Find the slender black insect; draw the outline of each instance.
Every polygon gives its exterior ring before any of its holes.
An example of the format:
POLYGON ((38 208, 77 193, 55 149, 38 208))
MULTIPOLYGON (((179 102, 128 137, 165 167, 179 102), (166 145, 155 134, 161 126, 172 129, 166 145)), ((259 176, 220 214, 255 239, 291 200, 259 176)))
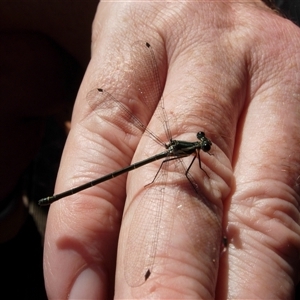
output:
MULTIPOLYGON (((59 194, 58 194, 41 199, 38 203, 41 206, 45 206, 50 204, 60 199, 74 194, 78 192, 86 189, 116 177, 150 163, 154 161, 159 160, 165 158, 161 165, 159 171, 164 163, 171 160, 178 158, 182 158, 196 153, 187 171, 187 173, 197 156, 200 164, 199 150, 207 152, 211 149, 212 142, 206 137, 204 132, 200 131, 197 134, 198 141, 194 142, 190 142, 177 140, 170 140, 165 146, 167 150, 144 160, 138 162, 116 171, 94 180, 82 185, 59 194)), ((103 92, 100 88, 98 92, 103 92)))
MULTIPOLYGON (((199 164, 201 169, 201 162, 199 152, 201 150, 207 153, 211 148, 212 142, 206 137, 204 132, 199 131, 196 136, 199 141, 191 142, 170 139, 168 143, 164 144, 166 151, 162 152, 158 154, 141 161, 137 162, 119 170, 113 172, 97 179, 91 181, 87 183, 58 194, 41 199, 37 202, 41 206, 45 206, 49 205, 54 202, 65 197, 69 196, 96 185, 116 177, 150 163, 154 161, 159 160, 165 158, 160 167, 157 174, 158 174, 163 164, 167 161, 175 159, 179 159, 188 156, 192 154, 196 154, 187 170, 187 174, 197 155, 199 160, 199 164)), ((98 93, 106 93, 102 88, 98 88, 98 93)), ((147 48, 151 47, 149 43, 144 43, 147 48)), ((143 128, 141 129, 143 130, 146 128, 142 125, 135 125, 143 128)), ((136 119, 138 124, 142 123, 136 119)), ((123 105, 122 110, 126 109, 123 105)), ((153 55, 152 51, 151 53, 152 57, 153 55)))

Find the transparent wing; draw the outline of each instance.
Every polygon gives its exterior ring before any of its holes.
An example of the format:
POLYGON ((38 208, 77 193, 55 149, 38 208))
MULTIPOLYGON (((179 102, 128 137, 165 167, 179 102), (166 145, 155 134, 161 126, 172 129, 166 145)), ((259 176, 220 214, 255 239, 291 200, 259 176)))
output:
POLYGON ((150 115, 144 111, 150 111, 153 113, 161 96, 162 92, 158 69, 153 50, 149 44, 141 41, 138 41, 133 44, 130 50, 130 72, 132 72, 132 82, 121 94, 116 91, 111 92, 102 87, 96 88, 87 94, 87 100, 92 111, 96 113, 99 117, 116 126, 128 134, 140 135, 145 132, 162 145, 163 143, 156 135, 146 128, 149 120, 144 117, 150 115))
POLYGON ((167 252, 174 219, 174 213, 171 211, 175 209, 174 203, 167 200, 169 199, 165 193, 166 188, 167 174, 165 168, 162 168, 157 178, 158 180, 145 188, 147 189, 139 202, 130 225, 125 251, 124 267, 126 280, 129 285, 133 287, 139 286, 143 284, 153 272, 155 266, 157 253, 165 253, 167 252))
MULTIPOLYGON (((163 257, 169 257, 170 242, 170 237, 175 234, 173 231, 173 225, 176 217, 179 217, 181 223, 190 242, 190 248, 196 258, 202 255, 204 247, 212 256, 212 259, 217 260, 219 256, 219 250, 212 244, 207 243, 203 245, 203 236, 201 228, 207 228, 208 221, 213 226, 221 226, 217 218, 217 215, 212 208, 210 203, 202 193, 191 174, 188 174, 189 180, 186 179, 185 173, 187 169, 182 159, 175 159, 164 164, 155 182, 146 187, 147 190, 139 202, 131 222, 125 250, 125 257, 124 261, 125 273, 125 277, 128 284, 133 287, 142 285, 157 270, 162 271, 165 266, 163 257), (175 187, 177 182, 180 182, 181 187, 179 190, 175 187), (189 196, 185 196, 176 193, 185 193, 189 196)), ((187 156, 186 161, 190 163, 192 158, 187 156)), ((195 163, 197 168, 198 161, 196 159, 195 163)), ((200 167, 198 171, 203 172, 200 167)))

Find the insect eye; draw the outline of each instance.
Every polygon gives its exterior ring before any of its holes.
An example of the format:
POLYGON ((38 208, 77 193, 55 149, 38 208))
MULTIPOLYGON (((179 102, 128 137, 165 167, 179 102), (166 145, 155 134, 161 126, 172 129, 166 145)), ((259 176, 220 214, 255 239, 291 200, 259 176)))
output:
POLYGON ((197 139, 199 139, 199 140, 203 138, 204 136, 205 138, 205 133, 201 131, 200 130, 197 134, 197 139))
POLYGON ((211 148, 211 143, 210 143, 207 141, 205 141, 202 145, 201 149, 205 152, 208 152, 211 148))

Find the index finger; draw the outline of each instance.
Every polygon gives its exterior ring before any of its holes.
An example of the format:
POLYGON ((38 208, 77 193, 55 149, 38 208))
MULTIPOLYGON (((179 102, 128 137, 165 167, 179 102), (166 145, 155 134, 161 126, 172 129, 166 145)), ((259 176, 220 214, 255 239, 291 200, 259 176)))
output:
MULTIPOLYGON (((72 122, 72 126, 65 149, 57 183, 56 190, 62 191, 93 179, 120 169, 130 164, 135 148, 144 129, 141 124, 147 124, 159 98, 158 92, 160 84, 153 80, 153 69, 147 67, 147 60, 139 41, 129 45, 120 43, 119 53, 124 59, 124 70, 113 70, 120 67, 116 64, 112 65, 109 58, 112 54, 108 53, 109 49, 106 44, 100 45, 96 53, 106 53, 106 63, 99 66, 98 57, 91 62, 77 99, 72 122), (122 84, 115 95, 110 94, 111 86, 115 85, 114 79, 108 80, 107 72, 123 77, 122 84), (99 81, 107 90, 97 89, 99 81), (132 110, 137 115, 139 119, 132 117, 132 110), (141 59, 146 67, 142 69, 141 59), (95 74, 99 74, 100 78, 95 78, 95 74), (133 65, 135 72, 130 71, 133 65), (99 73, 100 68, 103 73, 99 73)), ((89 286, 84 278, 88 277, 88 281, 98 292, 91 295, 97 295, 101 298, 109 293, 108 280, 113 282, 116 254, 116 248, 124 201, 126 175, 104 183, 99 186, 55 203, 51 208, 47 226, 45 250, 45 275, 49 296, 61 297, 65 296, 74 283, 75 287, 73 291, 77 296, 81 292, 87 297, 89 286), (65 272, 56 272, 62 268, 65 272), (82 285, 87 285, 83 290, 82 285)))

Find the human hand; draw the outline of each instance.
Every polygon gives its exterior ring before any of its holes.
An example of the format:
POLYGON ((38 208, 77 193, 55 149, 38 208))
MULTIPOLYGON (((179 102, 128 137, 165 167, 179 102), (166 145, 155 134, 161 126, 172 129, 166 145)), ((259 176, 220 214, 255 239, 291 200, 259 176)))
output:
MULTIPOLYGON (((155 262, 149 278, 142 284, 134 287, 129 285, 126 257, 128 234, 133 226, 150 236, 155 230, 141 219, 139 225, 131 223, 140 202, 147 203, 144 197, 149 197, 149 203, 140 210, 142 217, 151 211, 151 193, 143 193, 145 184, 155 176, 159 163, 145 166, 125 176, 115 179, 53 204, 50 210, 46 234, 44 266, 47 291, 50 298, 71 298, 100 299, 112 297, 115 290, 115 298, 144 298, 148 297, 167 298, 290 298, 297 278, 299 243, 298 207, 299 181, 299 131, 297 127, 299 100, 299 29, 258 2, 252 3, 125 3, 101 3, 94 21, 92 51, 92 58, 79 92, 73 115, 72 126, 65 149, 55 191, 60 192, 125 166, 162 151, 154 147, 148 148, 149 139, 136 135, 127 128, 121 128, 100 120, 87 102, 87 93, 97 87, 104 88, 128 105, 145 122, 151 120, 148 128, 162 136, 160 124, 151 119, 153 111, 143 109, 140 92, 134 89, 136 85, 145 87, 144 98, 153 96, 153 83, 139 81, 148 73, 142 69, 137 73, 131 73, 126 62, 130 47, 137 40, 149 41, 154 49, 164 90, 163 95, 166 114, 171 117, 170 124, 174 139, 194 140, 194 133, 202 129, 213 142, 212 155, 201 154, 202 167, 208 172, 209 177, 193 168, 192 172, 203 195, 199 203, 182 182, 167 181, 165 207, 157 247, 155 262), (228 251, 218 262, 223 229, 227 225, 228 251), (182 207, 187 219, 191 220, 188 233, 181 219, 175 215, 173 224, 168 223, 175 210, 179 212, 182 207), (206 197, 212 205, 206 205, 206 197)), ((137 243, 130 256, 138 258, 142 246, 137 243)), ((134 56, 131 63, 135 69, 141 57, 134 56)), ((118 118, 112 114, 111 121, 118 123, 118 118)))

